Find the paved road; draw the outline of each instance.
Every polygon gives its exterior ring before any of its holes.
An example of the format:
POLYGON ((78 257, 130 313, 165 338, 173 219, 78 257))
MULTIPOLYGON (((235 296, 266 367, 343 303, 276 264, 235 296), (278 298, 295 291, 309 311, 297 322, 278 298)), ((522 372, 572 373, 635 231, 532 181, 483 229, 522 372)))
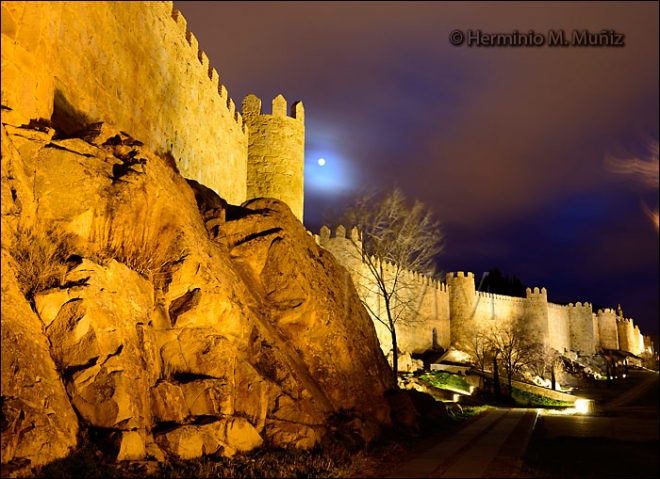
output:
POLYGON ((397 470, 388 477, 399 478, 408 477, 412 478, 429 477, 511 477, 519 467, 519 459, 525 451, 538 414, 535 409, 509 409, 499 408, 488 411, 475 421, 397 470))
MULTIPOLYGON (((456 433, 401 467, 388 477, 396 478, 449 477, 515 477, 521 465, 521 458, 525 451, 535 425, 538 413, 536 409, 511 409, 500 408, 490 410, 456 433)), ((547 416, 543 418, 547 438, 567 436, 580 437, 607 437, 612 439, 632 441, 643 441, 658 439, 659 428, 657 407, 649 408, 624 407, 641 396, 651 387, 657 387, 659 377, 656 373, 599 408, 617 412, 614 416, 547 416)))
POLYGON ((611 416, 554 416, 547 416, 542 419, 546 431, 545 434, 547 438, 567 436, 578 437, 603 437, 615 440, 630 441, 642 441, 657 440, 659 436, 660 424, 657 406, 642 407, 629 405, 644 394, 651 387, 657 388, 659 377, 657 373, 653 373, 638 384, 602 405, 596 404, 596 410, 606 411, 615 414, 611 416))

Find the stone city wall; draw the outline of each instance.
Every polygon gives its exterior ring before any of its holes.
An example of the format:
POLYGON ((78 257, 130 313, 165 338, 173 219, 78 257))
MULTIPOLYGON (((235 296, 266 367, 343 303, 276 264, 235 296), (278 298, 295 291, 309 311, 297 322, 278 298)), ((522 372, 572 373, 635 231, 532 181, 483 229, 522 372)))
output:
POLYGON ((573 350, 570 334, 570 308, 567 306, 548 303, 548 319, 549 345, 556 350, 561 352, 573 350))
MULTIPOLYGON (((449 304, 446 285, 414 272, 397 270, 394 264, 382 263, 386 284, 390 284, 398 273, 398 281, 401 286, 399 301, 392 305, 393 312, 402 314, 396 324, 399 350, 410 352, 422 352, 434 347, 448 348, 450 344, 449 304)), ((345 227, 339 225, 333 237, 329 228, 322 227, 319 235, 313 235, 317 243, 332 253, 349 272, 356 289, 370 311, 383 351, 387 355, 391 350, 391 333, 383 323, 373 317, 377 316, 387 322, 387 316, 384 299, 368 266, 362 261, 361 254, 362 246, 357 228, 352 228, 348 236, 345 227)))
POLYGON ((185 18, 173 6, 172 2, 23 2, 2 2, 2 105, 11 108, 12 122, 18 126, 32 119, 50 119, 57 129, 70 133, 90 123, 108 122, 147 144, 155 152, 172 154, 183 176, 199 181, 213 189, 230 203, 239 204, 246 200, 247 156, 247 135, 240 116, 204 52, 200 50, 195 35, 187 31, 185 18))
MULTIPOLYGON (((415 273, 404 272, 400 276, 415 305, 416 321, 396 325, 399 349, 405 352, 421 352, 436 345, 446 349, 449 345, 468 351, 473 333, 480 329, 486 330, 505 321, 518 324, 545 344, 563 353, 570 352, 585 355, 595 354, 598 349, 622 349, 637 355, 645 351, 645 338, 631 320, 618 320, 614 310, 608 309, 594 313, 590 302, 562 305, 547 302, 546 288, 526 289, 526 299, 476 291, 474 274, 469 272, 448 273, 444 284, 415 273)), ((348 271, 359 294, 373 313, 385 319, 384 302, 373 278, 361 257, 362 245, 359 232, 355 227, 347 234, 345 227, 339 225, 333 237, 329 228, 323 226, 319 235, 313 235, 317 243, 331 252, 348 271)), ((391 333, 378 321, 373 319, 383 350, 387 354, 391 348, 391 333)), ((390 264, 384 264, 386 273, 393 275, 396 267, 390 264)))

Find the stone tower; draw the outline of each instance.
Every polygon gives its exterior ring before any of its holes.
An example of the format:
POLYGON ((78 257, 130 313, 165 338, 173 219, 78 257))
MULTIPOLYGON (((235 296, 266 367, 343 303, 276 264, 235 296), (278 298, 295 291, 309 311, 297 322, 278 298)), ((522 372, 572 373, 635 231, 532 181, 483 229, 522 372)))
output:
POLYGON ((242 102, 243 121, 248 129, 247 192, 247 200, 262 197, 276 198, 285 202, 300 221, 303 221, 304 193, 304 141, 305 137, 304 118, 304 109, 301 101, 292 104, 291 117, 287 116, 287 102, 281 94, 272 101, 272 114, 261 114, 261 99, 250 93, 242 102))
POLYGON ((449 294, 450 322, 450 335, 452 345, 458 349, 468 350, 470 341, 469 332, 474 330, 474 319, 476 303, 474 275, 471 272, 465 273, 461 271, 455 274, 449 273, 446 275, 447 287, 449 294))
POLYGON ((619 349, 619 344, 617 320, 616 312, 609 308, 598 310, 598 322, 600 342, 601 348, 615 350, 619 349))
POLYGON ((526 289, 526 296, 527 300, 525 311, 524 325, 526 331, 536 340, 548 344, 552 347, 558 349, 556 342, 550 336, 548 307, 547 296, 547 292, 546 288, 540 288, 536 287, 532 290, 529 288, 526 289))
POLYGON ((584 354, 594 354, 596 350, 596 342, 594 336, 594 331, 592 305, 586 302, 583 304, 579 302, 574 305, 572 303, 568 305, 571 351, 578 351, 584 354))

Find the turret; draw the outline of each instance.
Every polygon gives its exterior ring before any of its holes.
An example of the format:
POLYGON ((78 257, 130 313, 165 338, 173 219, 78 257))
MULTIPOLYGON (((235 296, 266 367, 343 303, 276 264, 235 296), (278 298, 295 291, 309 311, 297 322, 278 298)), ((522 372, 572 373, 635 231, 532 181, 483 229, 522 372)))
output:
POLYGON ((458 349, 468 349, 470 342, 470 332, 474 330, 474 320, 476 301, 474 276, 472 272, 465 273, 461 271, 454 274, 449 272, 446 276, 447 286, 449 297, 450 323, 450 332, 451 344, 458 349))
POLYGON ((568 307, 569 317, 570 341, 570 349, 574 351, 578 351, 584 354, 594 354, 596 345, 594 337, 593 316, 592 308, 591 304, 578 302, 574 305, 570 303, 568 307))
POLYGON ((616 312, 610 308, 598 310, 598 323, 600 343, 600 347, 603 349, 608 349, 615 350, 619 349, 618 326, 617 328, 616 312))
POLYGON ((305 136, 303 102, 297 102, 292 105, 291 116, 287 116, 287 102, 281 94, 272 101, 272 114, 261 114, 261 100, 251 93, 242 102, 243 121, 248 129, 247 194, 247 200, 260 197, 276 198, 286 203, 299 220, 303 221, 304 195, 304 142, 305 136))
MULTIPOLYGON (((533 291, 529 288, 526 289, 526 295, 527 301, 525 311, 524 326, 531 337, 540 342, 547 343, 550 338, 548 320, 549 320, 547 296, 547 289, 535 287, 533 291)), ((556 346, 550 343, 550 346, 556 346)))

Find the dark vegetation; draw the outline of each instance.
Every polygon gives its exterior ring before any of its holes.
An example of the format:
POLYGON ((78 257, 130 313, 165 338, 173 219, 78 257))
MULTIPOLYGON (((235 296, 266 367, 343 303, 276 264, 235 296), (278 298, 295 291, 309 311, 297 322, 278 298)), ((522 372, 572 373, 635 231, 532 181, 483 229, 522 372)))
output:
POLYGON ((71 455, 41 468, 37 472, 36 477, 49 478, 102 478, 137 477, 200 478, 233 477, 240 478, 265 477, 281 478, 288 477, 381 477, 388 474, 415 455, 432 438, 451 434, 460 423, 483 411, 482 408, 465 408, 462 412, 426 423, 415 433, 398 428, 389 429, 369 444, 365 445, 361 438, 351 434, 341 424, 341 417, 337 421, 336 432, 330 433, 322 444, 309 451, 273 448, 267 444, 247 454, 239 454, 231 458, 213 456, 192 460, 175 460, 163 463, 152 461, 139 461, 116 464, 110 457, 114 447, 108 445, 106 437, 96 431, 88 430, 81 434, 81 446, 71 455))
POLYGON ((492 268, 481 282, 479 290, 496 294, 526 298, 526 285, 515 275, 511 277, 502 273, 499 268, 492 268))

